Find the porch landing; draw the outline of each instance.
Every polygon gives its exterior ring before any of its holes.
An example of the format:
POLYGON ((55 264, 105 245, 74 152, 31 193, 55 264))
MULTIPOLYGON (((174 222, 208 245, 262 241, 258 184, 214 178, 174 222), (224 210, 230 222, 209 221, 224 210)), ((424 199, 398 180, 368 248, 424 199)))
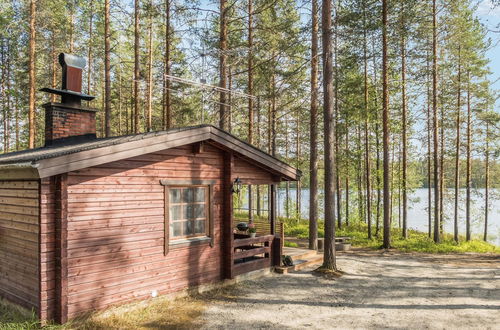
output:
POLYGON ((284 247, 283 250, 283 255, 291 256, 295 265, 286 267, 286 266, 275 267, 275 271, 281 274, 285 274, 289 272, 297 271, 311 265, 318 264, 322 262, 323 258, 323 254, 318 252, 318 251, 300 248, 284 247))

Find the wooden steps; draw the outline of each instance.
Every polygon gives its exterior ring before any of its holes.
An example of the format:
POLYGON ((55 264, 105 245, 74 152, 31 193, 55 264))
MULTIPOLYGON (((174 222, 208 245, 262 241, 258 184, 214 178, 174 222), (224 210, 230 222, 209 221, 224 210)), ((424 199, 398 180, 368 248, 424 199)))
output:
POLYGON ((281 274, 285 274, 289 272, 297 271, 309 266, 316 264, 320 264, 323 259, 323 255, 314 250, 301 249, 295 248, 284 248, 283 253, 285 255, 290 255, 294 263, 294 266, 285 266, 275 267, 275 272, 281 274))

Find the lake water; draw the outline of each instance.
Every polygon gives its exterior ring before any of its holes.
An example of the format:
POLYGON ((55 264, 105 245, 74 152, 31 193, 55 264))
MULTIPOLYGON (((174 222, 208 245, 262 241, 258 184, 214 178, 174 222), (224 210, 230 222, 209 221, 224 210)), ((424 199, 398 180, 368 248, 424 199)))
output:
MULTIPOLYGON (((408 213, 408 227, 414 229, 425 232, 428 232, 428 189, 416 189, 408 195, 409 204, 408 213)), ((471 217, 471 232, 474 237, 482 239, 484 230, 484 189, 476 189, 472 190, 471 217)), ((488 232, 488 241, 500 246, 500 189, 490 189, 490 200, 488 232)), ((453 233, 454 201, 454 189, 449 189, 445 194, 444 217, 444 230, 448 233, 453 233)), ((465 189, 461 189, 459 193, 459 233, 465 235, 465 189)), ((301 190, 301 214, 303 218, 308 218, 309 206, 309 189, 305 188, 301 190)), ((283 187, 278 190, 278 215, 285 216, 285 211, 286 191, 283 187)), ((350 197, 352 204, 352 212, 356 212, 356 199, 357 193, 353 193, 350 197)), ((290 188, 290 197, 294 206, 296 193, 295 188, 290 188)), ((322 196, 320 196, 320 218, 323 218, 322 196)), ((396 205, 394 211, 394 221, 398 221, 398 210, 396 205)), ((345 194, 341 197, 345 198, 345 194)))

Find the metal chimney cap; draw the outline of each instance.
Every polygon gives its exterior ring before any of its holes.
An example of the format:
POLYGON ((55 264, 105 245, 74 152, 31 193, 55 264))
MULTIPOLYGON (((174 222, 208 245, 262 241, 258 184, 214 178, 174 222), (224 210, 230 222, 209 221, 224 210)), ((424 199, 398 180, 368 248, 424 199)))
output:
POLYGON ((83 57, 71 54, 64 53, 60 53, 59 56, 59 62, 61 66, 68 66, 77 68, 82 69, 84 69, 86 65, 86 59, 83 57))

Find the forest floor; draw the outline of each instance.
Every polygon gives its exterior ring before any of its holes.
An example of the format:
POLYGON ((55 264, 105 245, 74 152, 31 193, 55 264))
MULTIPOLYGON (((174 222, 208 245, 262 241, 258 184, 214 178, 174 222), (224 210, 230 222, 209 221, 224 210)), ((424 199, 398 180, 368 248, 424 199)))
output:
POLYGON ((365 249, 356 249, 347 253, 339 253, 337 262, 339 267, 345 274, 341 278, 329 279, 312 273, 314 267, 285 275, 278 274, 243 283, 212 296, 204 297, 209 300, 208 307, 193 325, 208 329, 217 328, 230 329, 277 328, 336 328, 340 329, 369 328, 399 329, 404 328, 423 329, 466 328, 497 329, 500 318, 500 256, 496 254, 455 254, 451 255, 376 251, 365 249))
POLYGON ((73 321, 63 326, 51 325, 41 327, 34 314, 24 313, 8 304, 0 302, 0 329, 83 329, 213 329, 307 328, 328 329, 378 328, 389 329, 461 329, 466 328, 497 329, 500 318, 500 254, 431 254, 376 250, 354 247, 352 251, 337 253, 337 265, 344 273, 341 277, 329 278, 312 272, 318 265, 293 273, 283 275, 273 274, 204 293, 175 299, 160 297, 150 300, 112 308, 106 311, 91 314, 88 318, 73 321))

